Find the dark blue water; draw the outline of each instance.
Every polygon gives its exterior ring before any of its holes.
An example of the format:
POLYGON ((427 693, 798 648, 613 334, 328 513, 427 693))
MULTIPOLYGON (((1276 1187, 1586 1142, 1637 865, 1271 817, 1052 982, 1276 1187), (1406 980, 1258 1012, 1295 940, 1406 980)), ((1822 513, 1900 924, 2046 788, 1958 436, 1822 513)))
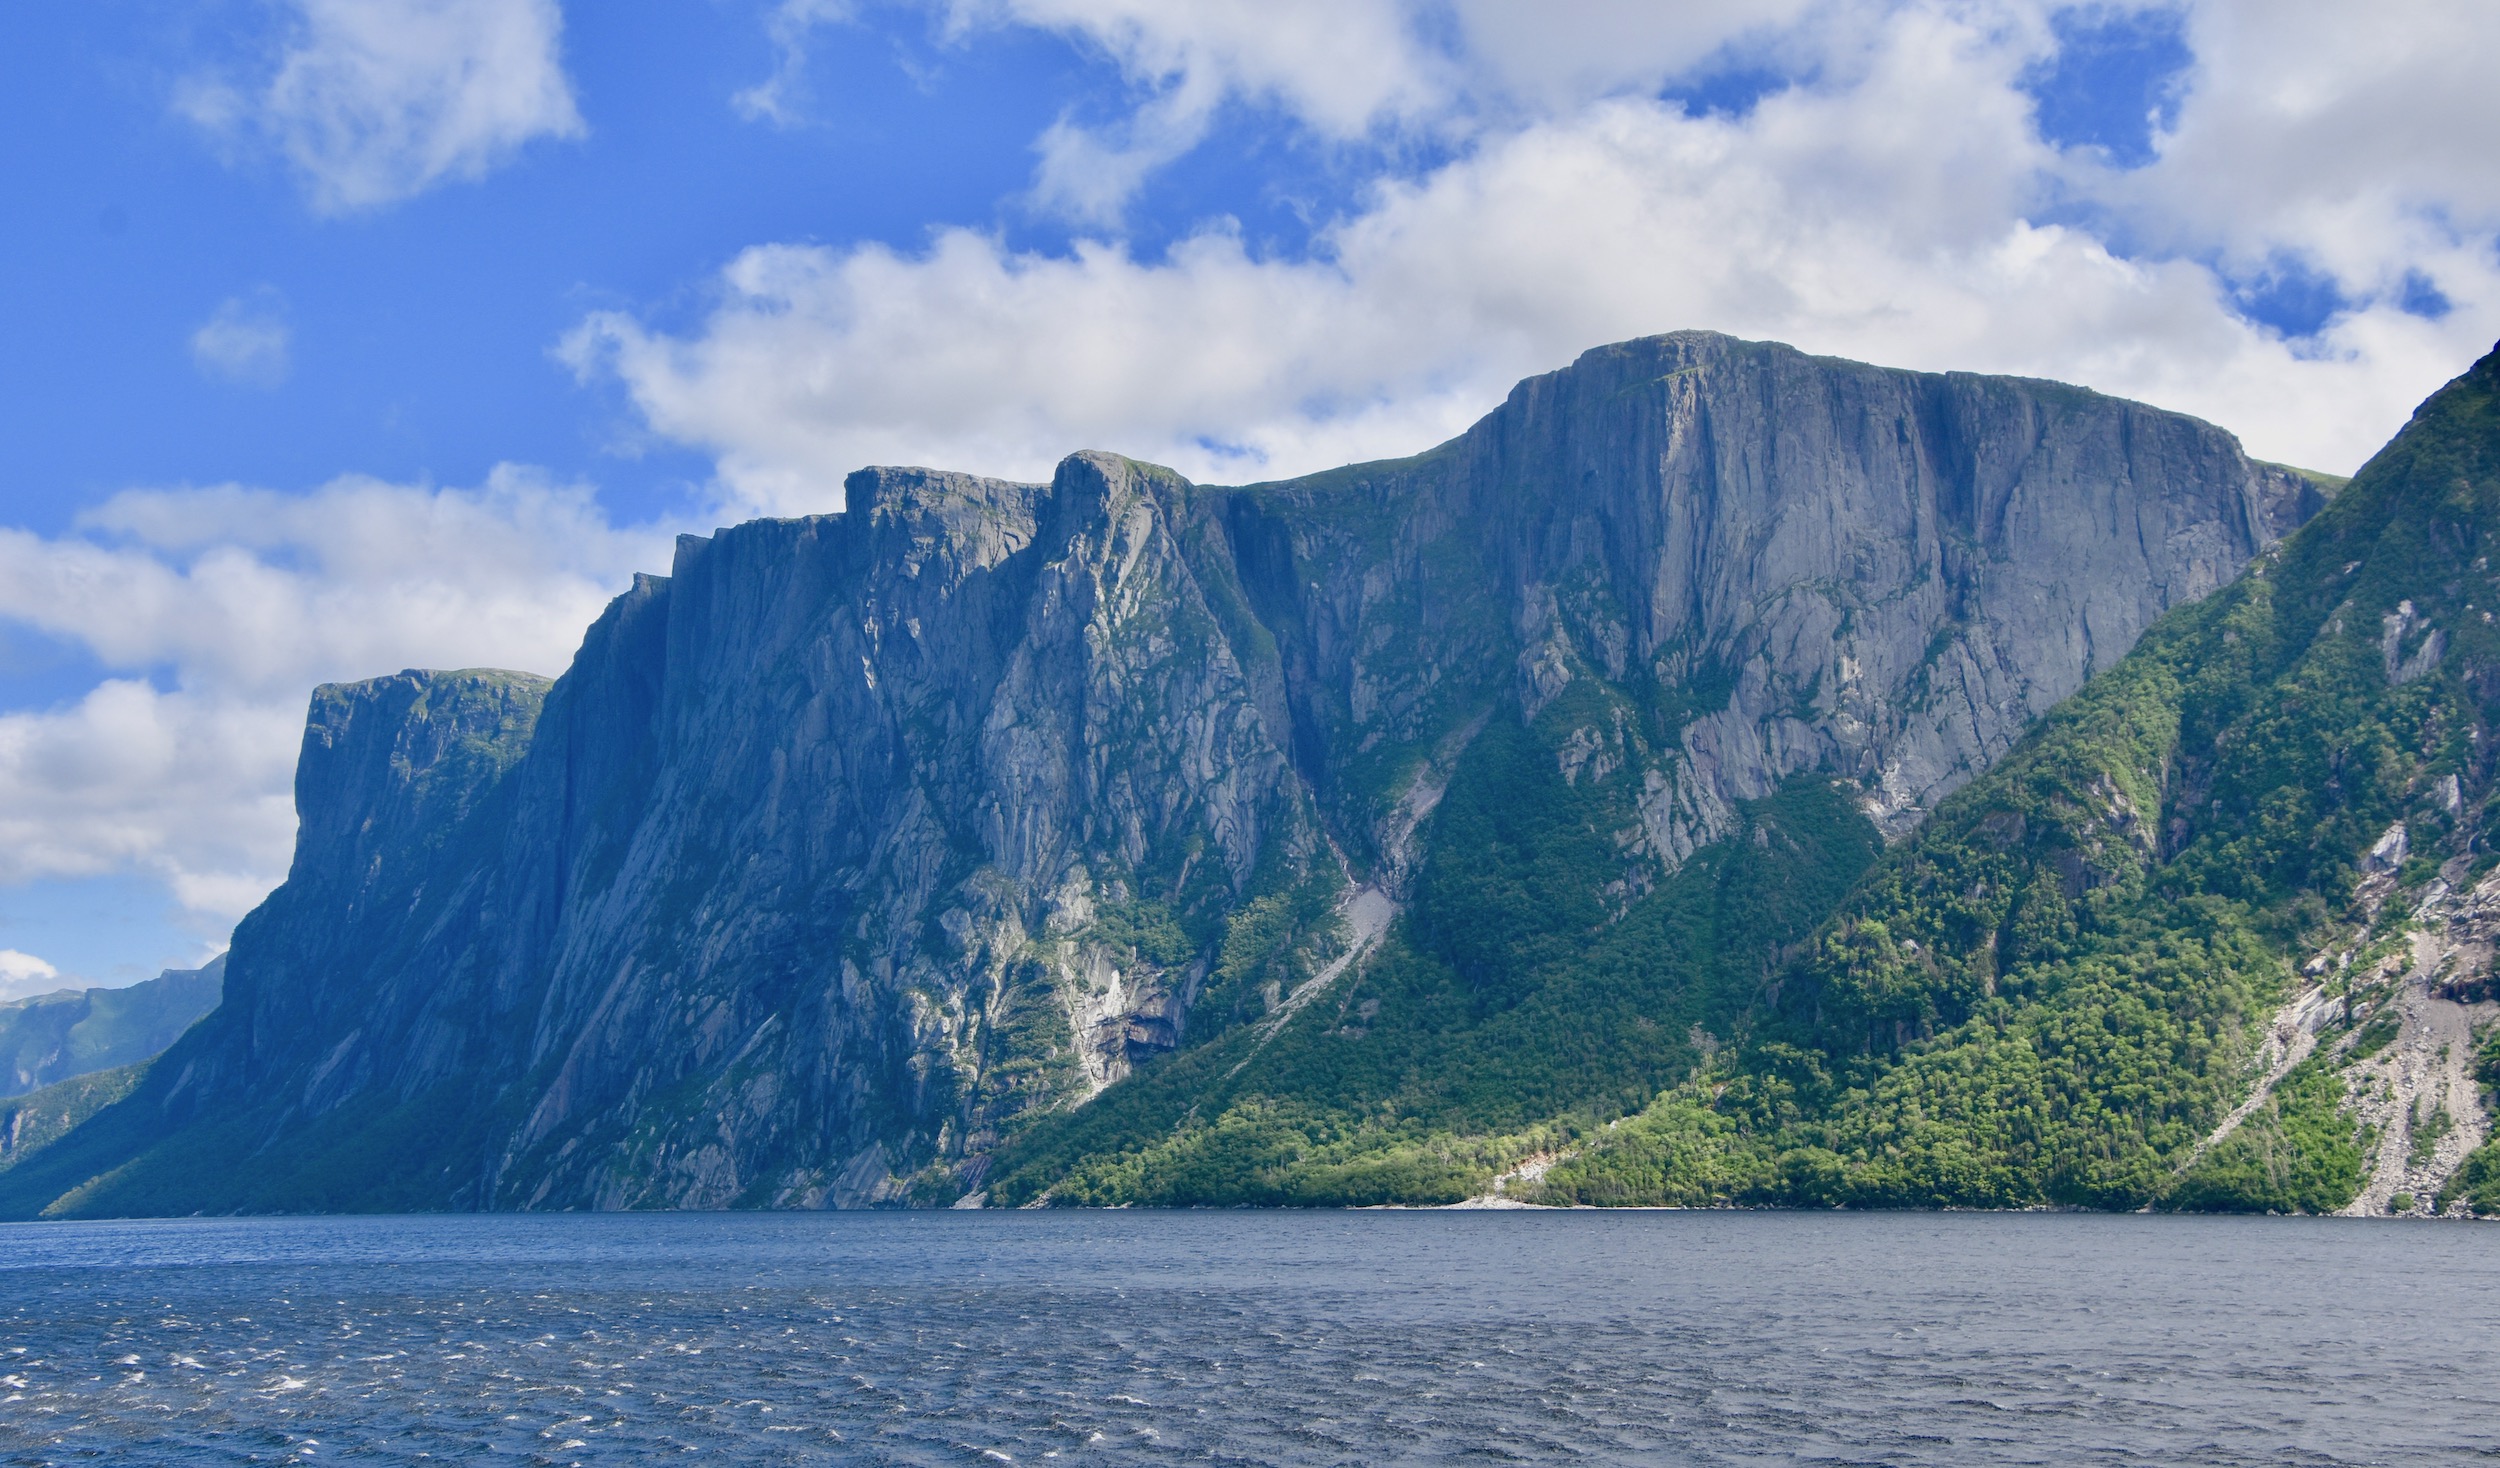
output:
POLYGON ((1027 1463, 2441 1463, 2500 1458, 2500 1228, 2297 1220, 2003 1215, 1208 1212, 296 1219, 0 1226, 0 1462, 1027 1463))

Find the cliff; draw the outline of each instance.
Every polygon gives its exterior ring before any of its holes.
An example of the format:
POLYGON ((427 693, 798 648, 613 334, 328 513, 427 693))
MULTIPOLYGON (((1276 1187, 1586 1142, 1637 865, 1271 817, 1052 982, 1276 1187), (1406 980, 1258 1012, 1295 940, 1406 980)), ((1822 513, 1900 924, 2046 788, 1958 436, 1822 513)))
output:
POLYGON ((2222 593, 2174 612, 1876 866, 1809 942, 1769 975, 1745 1035, 1632 1119, 1582 1138, 1524 1194, 1549 1202, 2157 1207, 2366 1215, 2500 1212, 2500 1145, 2490 1141, 2491 1092, 2500 1086, 2500 855, 2491 839, 2500 804, 2500 573, 2500 351, 2436 393, 2325 510, 2222 593))
MULTIPOLYGON (((980 1191, 1003 1145, 1039 1191, 1099 1094, 1180 1097, 1189 1059, 1230 1045, 1226 1085, 1258 1077, 1279 1026, 1404 943, 1443 964, 1476 1023, 1529 1023, 1520 986, 1550 948, 1662 921, 1704 883, 1726 896, 1735 846, 1800 869, 1872 859, 1872 828, 1899 836, 2173 607, 2212 593, 2322 502, 2309 480, 2250 461, 2215 427, 2049 382, 1892 371, 1688 332, 1605 348, 1521 387, 1467 434, 1421 456, 1249 488, 1210 488, 1104 453, 1071 456, 1046 486, 896 468, 852 475, 844 514, 750 524, 681 542, 669 577, 642 577, 591 629, 565 677, 413 672, 316 694, 297 783, 302 832, 289 881, 236 931, 223 1006, 162 1058, 129 1096, 0 1177, 0 1211, 96 1213, 322 1207, 841 1206, 949 1202, 980 1191), (1509 932, 1459 933, 1484 874, 1536 843, 1507 829, 1501 780, 1536 782, 1573 852, 1509 932)), ((1701 979, 1641 949, 1600 1002, 1672 1072, 1689 1058, 1665 1019, 1701 979)), ((1803 932, 1839 892, 1803 896, 1771 926, 1803 932)), ((1536 1093, 1558 1112, 1595 1103, 1562 1081, 1536 1093)), ((1588 1018, 1550 1013, 1534 1044, 1588 1018)))

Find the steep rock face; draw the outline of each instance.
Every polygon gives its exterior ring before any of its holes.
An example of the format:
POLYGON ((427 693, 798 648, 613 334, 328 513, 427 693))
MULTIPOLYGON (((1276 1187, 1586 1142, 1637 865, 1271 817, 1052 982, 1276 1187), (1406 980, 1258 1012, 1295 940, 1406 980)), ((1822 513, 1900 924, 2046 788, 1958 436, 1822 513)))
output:
POLYGON ((290 881, 236 933, 226 1006, 166 1056, 131 1097, 0 1183, 6 1211, 308 1206, 838 1206, 951 1199, 979 1186, 990 1150, 1019 1117, 1080 1103, 1147 1057, 1271 1006, 1335 952, 1329 895, 1350 878, 1373 932, 1429 849, 1429 814, 1452 765, 1492 718, 1536 722, 1564 775, 1621 792, 1623 889, 1637 890, 1731 828, 1731 805, 1816 768, 1860 782, 1866 808, 1894 830, 1982 767, 2167 607, 2212 591, 2315 504, 2306 482, 2252 465, 2217 428, 2050 383, 1886 371, 1693 332, 1610 347, 1527 384, 1468 434, 1420 457, 1239 490, 1203 488, 1109 454, 1072 456, 1047 487, 892 468, 852 476, 845 514, 751 524, 682 542, 669 578, 643 577, 594 626, 566 677, 410 673, 317 694, 297 790, 305 826, 290 881), (272 1160, 372 1154, 389 1138, 391 1177, 348 1186, 272 1160))
POLYGON ((494 827, 508 812, 508 772, 527 749, 550 684, 527 674, 474 670, 448 673, 411 672, 315 692, 297 773, 298 845, 287 882, 239 925, 225 962, 223 1003, 153 1068, 140 1096, 173 1127, 257 1111, 273 1136, 327 1113, 349 1097, 404 1099, 434 1076, 476 1069, 486 1052, 442 1053, 442 1039, 467 1032, 444 1024, 507 922, 497 906, 494 827))
MULTIPOLYGON (((1080 1098, 1125 1073, 1133 1052, 1173 1044, 1203 965, 1095 940, 1145 896, 1216 911, 1240 897, 1263 855, 1292 866, 1318 852, 1308 812, 1168 519, 1177 479, 1106 455, 1071 459, 1050 488, 896 470, 853 476, 847 515, 753 525, 682 544, 673 576, 648 592, 662 674, 643 721, 623 728, 582 702, 594 736, 638 745, 602 756, 632 784, 604 801, 627 817, 592 843, 614 863, 556 895, 527 1063, 547 1073, 511 1141, 529 1182, 518 1202, 861 1203, 894 1197, 896 1173, 981 1153, 1001 1111, 1080 1098), (648 1093, 691 1076, 700 1089, 654 1107, 648 1093), (1031 1043, 1000 1054, 1000 1032, 1021 1026, 1031 1043)), ((520 772, 519 823, 567 843, 554 808, 576 761, 534 754, 520 772)))
MULTIPOLYGON (((1582 675, 1641 692, 1666 712, 1643 806, 1643 845, 1670 864, 1727 830, 1729 800, 1762 796, 1788 773, 1824 767, 1866 782, 1870 812, 1894 835, 2004 751, 2031 720, 2124 652, 2162 609, 2209 594, 2322 502, 2307 480, 2249 463, 2231 437, 2207 424, 2054 383, 1891 371, 1691 332, 1595 350, 1564 371, 1529 380, 1470 434, 1420 459, 1352 469, 1244 493, 1240 537, 1317 585, 1272 620, 1302 634, 1291 661, 1323 768, 1403 745, 1454 719, 1499 667, 1531 715, 1582 675)), ((1591 729, 1587 738, 1621 755, 1614 731, 1591 729)))

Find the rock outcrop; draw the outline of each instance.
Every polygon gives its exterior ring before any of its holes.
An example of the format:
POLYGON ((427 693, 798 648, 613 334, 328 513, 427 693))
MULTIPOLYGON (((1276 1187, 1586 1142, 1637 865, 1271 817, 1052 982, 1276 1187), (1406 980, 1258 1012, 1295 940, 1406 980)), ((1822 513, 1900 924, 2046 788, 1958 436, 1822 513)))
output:
POLYGON ((852 475, 844 514, 749 524, 681 542, 669 577, 643 577, 593 626, 566 676, 412 672, 317 693, 297 784, 303 827, 290 880, 236 932, 223 1007, 164 1058, 130 1098, 0 1180, 0 1209, 115 1212, 299 1206, 612 1207, 945 1203, 979 1187, 988 1153, 1021 1116, 1077 1104, 1205 1026, 1228 921, 1265 899, 1352 882, 1379 918, 1427 849, 1437 783, 1487 719, 1577 719, 1556 744, 1567 777, 1623 782, 1623 882, 1634 891, 1733 828, 1732 805, 1815 769, 1857 782, 1867 813, 1898 834, 2170 608, 2215 590, 2319 503, 2308 481, 2249 462, 2230 435, 2198 421, 2048 382, 1893 371, 1688 332, 1604 348, 1523 385, 1466 435, 1416 458, 1225 490, 1102 453, 1071 456, 1047 486, 894 468, 852 475), (341 1179, 339 1158, 379 1156, 384 1175, 341 1179))

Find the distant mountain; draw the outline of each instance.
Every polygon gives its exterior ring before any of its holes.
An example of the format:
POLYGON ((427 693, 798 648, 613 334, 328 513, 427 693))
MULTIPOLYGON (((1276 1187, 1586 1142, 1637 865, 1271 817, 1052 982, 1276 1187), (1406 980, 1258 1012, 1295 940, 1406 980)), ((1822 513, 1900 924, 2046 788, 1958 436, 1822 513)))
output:
POLYGON ((67 990, 0 1004, 0 1097, 20 1095, 78 1075, 120 1067, 153 1058, 220 1002, 225 962, 223 955, 198 970, 165 970, 159 977, 126 987, 67 990))
POLYGON ((0 1100, 0 1173, 34 1157, 104 1109, 125 1098, 147 1073, 148 1062, 142 1061, 112 1069, 87 1073, 54 1083, 24 1095, 0 1100))
MULTIPOLYGON (((1808 1044, 1858 1044, 1791 966, 1834 942, 1825 926, 1882 852, 2171 609, 2210 595, 2325 502, 2312 478, 2253 462, 2211 425, 2049 382, 1893 371, 1692 332, 1603 348, 1520 388, 1466 435, 1418 457, 1230 490, 1101 453, 1070 457, 1047 486, 892 468, 853 475, 845 512, 682 539, 672 576, 643 578, 594 625, 566 677, 413 672, 317 693, 298 774, 299 845, 288 881, 236 931, 225 1004, 114 1102, 0 1175, 0 1213, 106 1213, 252 1209, 817 1206, 974 1201, 1438 1201, 1479 1191, 1507 1169, 1601 1165, 1589 1131, 1730 1066, 1770 1066, 1767 1025, 1808 1044)), ((1866 1035, 1903 1054, 1970 1021, 1943 1009, 1866 1035)))

